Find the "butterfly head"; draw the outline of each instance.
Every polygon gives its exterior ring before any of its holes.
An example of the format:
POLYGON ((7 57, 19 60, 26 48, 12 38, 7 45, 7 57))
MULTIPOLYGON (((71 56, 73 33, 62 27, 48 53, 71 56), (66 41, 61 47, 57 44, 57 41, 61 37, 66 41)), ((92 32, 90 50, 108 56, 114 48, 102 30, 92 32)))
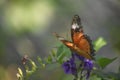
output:
POLYGON ((79 16, 78 15, 74 15, 72 22, 72 24, 76 24, 81 25, 81 20, 79 16))
POLYGON ((78 15, 74 15, 72 22, 72 29, 76 31, 76 32, 80 32, 82 30, 81 21, 80 17, 78 15))

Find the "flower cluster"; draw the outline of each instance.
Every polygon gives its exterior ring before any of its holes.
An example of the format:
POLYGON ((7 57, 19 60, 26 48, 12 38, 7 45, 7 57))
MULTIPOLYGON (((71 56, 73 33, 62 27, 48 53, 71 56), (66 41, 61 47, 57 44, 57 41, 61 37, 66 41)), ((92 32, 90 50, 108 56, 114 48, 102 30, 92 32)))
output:
MULTIPOLYGON (((86 75, 85 73, 86 80, 89 79, 90 73, 93 68, 93 61, 85 58, 81 56, 76 53, 73 53, 71 58, 63 63, 63 65, 62 65, 65 72, 65 73, 75 75, 75 76, 78 75, 79 68, 83 69, 81 71, 81 75, 83 75, 82 73, 83 71, 87 71, 86 75), (77 59, 79 59, 81 62, 79 67, 76 66, 76 62, 74 61, 77 59)), ((80 76, 82 77, 84 76, 80 76)))
POLYGON ((70 60, 67 60, 67 61, 63 63, 63 66, 65 73, 70 74, 71 74, 75 75, 77 72, 77 70, 74 58, 70 58, 70 60))

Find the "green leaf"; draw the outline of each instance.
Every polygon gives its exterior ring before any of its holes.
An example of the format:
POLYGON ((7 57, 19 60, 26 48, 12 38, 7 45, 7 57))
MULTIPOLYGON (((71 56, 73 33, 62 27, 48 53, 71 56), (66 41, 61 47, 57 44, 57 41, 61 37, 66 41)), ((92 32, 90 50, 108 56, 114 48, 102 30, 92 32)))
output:
POLYGON ((29 76, 34 72, 32 70, 26 70, 27 75, 29 76))
POLYGON ((102 69, 106 67, 107 65, 111 63, 118 58, 116 57, 112 59, 106 58, 101 58, 97 60, 97 62, 102 68, 102 69))
POLYGON ((20 74, 18 72, 16 75, 18 80, 22 80, 22 78, 20 74))
MULTIPOLYGON (((119 77, 120 74, 112 72, 108 71, 110 72, 105 72, 101 70, 97 70, 93 71, 93 74, 98 76, 99 77, 103 79, 101 80, 120 80, 120 75, 119 77)), ((93 79, 92 78, 92 80, 93 80, 93 79)))
POLYGON ((21 77, 23 77, 23 73, 21 69, 21 68, 18 67, 18 72, 21 77))
POLYGON ((49 64, 52 63, 53 59, 51 55, 49 55, 49 56, 44 58, 45 63, 49 64))
POLYGON ((70 49, 63 44, 62 44, 58 47, 57 51, 56 58, 59 63, 62 63, 64 58, 64 57, 68 57, 71 56, 71 52, 70 49))
POLYGON ((102 70, 95 70, 94 69, 93 74, 101 78, 105 78, 106 76, 105 72, 104 74, 102 70))
POLYGON ((53 50, 51 50, 51 53, 53 57, 56 57, 56 52, 53 50))
POLYGON ((107 42, 101 37, 97 39, 94 43, 94 49, 97 51, 101 48, 107 44, 107 42))
POLYGON ((101 78, 96 75, 92 76, 91 75, 90 80, 103 80, 101 78))
POLYGON ((67 53, 62 53, 57 57, 57 61, 60 63, 62 63, 64 58, 66 54, 67 53))
POLYGON ((42 64, 42 66, 44 69, 46 65, 44 64, 42 64))
POLYGON ((38 55, 37 59, 40 64, 42 64, 42 60, 38 55))
POLYGON ((71 52, 69 48, 64 45, 64 52, 66 55, 67 56, 71 56, 71 52))
POLYGON ((37 66, 34 61, 30 60, 30 62, 32 66, 32 70, 33 72, 36 71, 37 67, 37 66))
POLYGON ((57 52, 57 58, 64 50, 64 45, 62 44, 58 47, 57 52))
POLYGON ((71 52, 68 47, 67 47, 63 44, 62 44, 58 47, 57 54, 57 60, 59 63, 63 63, 62 62, 64 58, 64 57, 72 55, 71 54, 71 52))
POLYGON ((48 62, 50 62, 51 64, 52 60, 52 56, 50 54, 48 57, 48 62))

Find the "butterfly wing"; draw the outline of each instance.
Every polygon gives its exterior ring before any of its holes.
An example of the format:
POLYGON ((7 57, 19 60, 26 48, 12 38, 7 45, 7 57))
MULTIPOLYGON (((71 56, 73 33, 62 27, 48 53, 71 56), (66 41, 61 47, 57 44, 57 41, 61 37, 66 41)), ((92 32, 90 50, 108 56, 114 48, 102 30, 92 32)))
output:
POLYGON ((65 45, 73 51, 84 57, 88 59, 93 59, 91 55, 82 50, 73 43, 64 39, 63 37, 58 36, 58 34, 55 34, 58 39, 65 45))
POLYGON ((79 41, 78 44, 76 44, 79 48, 89 54, 90 54, 91 50, 90 52, 90 43, 89 42, 84 35, 82 36, 81 36, 79 41))
POLYGON ((74 44, 81 49, 86 52, 90 54, 90 46, 89 41, 88 41, 83 33, 83 32, 78 31, 77 33, 76 31, 71 29, 71 37, 74 44))

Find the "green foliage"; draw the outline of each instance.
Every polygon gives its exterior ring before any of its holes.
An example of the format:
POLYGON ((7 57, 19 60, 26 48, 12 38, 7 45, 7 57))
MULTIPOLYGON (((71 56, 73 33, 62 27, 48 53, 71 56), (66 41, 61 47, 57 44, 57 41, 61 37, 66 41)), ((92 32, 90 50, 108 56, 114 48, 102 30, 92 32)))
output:
POLYGON ((57 50, 57 54, 56 52, 57 56, 58 57, 64 50, 64 45, 63 44, 59 46, 57 50))
POLYGON ((64 52, 62 53, 57 57, 57 61, 60 63, 64 62, 63 61, 63 59, 66 55, 66 53, 64 52))
POLYGON ((51 50, 51 53, 53 57, 56 57, 56 52, 53 50, 51 50))
POLYGON ((42 60, 38 55, 37 59, 40 65, 41 63, 42 65, 42 60))
POLYGON ((21 68, 18 67, 18 73, 16 74, 18 79, 19 80, 23 80, 23 73, 21 69, 21 68))
POLYGON ((89 79, 92 80, 103 80, 101 78, 95 75, 94 75, 89 79))
POLYGON ((119 77, 120 73, 108 72, 109 73, 104 72, 101 70, 96 70, 95 72, 94 70, 94 75, 95 75, 102 79, 103 80, 120 80, 120 75, 119 77))
POLYGON ((106 58, 101 58, 97 60, 97 62, 103 70, 104 68, 118 58, 116 58, 116 57, 112 59, 106 58))
POLYGON ((94 43, 94 49, 97 51, 101 48, 107 44, 107 42, 101 37, 97 39, 94 43))
POLYGON ((64 59, 67 55, 68 58, 71 54, 70 50, 63 44, 62 44, 58 47, 57 51, 56 56, 57 54, 57 61, 60 63, 62 63, 64 59))
POLYGON ((64 53, 66 56, 72 55, 69 53, 71 53, 69 49, 63 44, 62 44, 58 47, 57 51, 56 55, 57 53, 57 57, 64 53))

